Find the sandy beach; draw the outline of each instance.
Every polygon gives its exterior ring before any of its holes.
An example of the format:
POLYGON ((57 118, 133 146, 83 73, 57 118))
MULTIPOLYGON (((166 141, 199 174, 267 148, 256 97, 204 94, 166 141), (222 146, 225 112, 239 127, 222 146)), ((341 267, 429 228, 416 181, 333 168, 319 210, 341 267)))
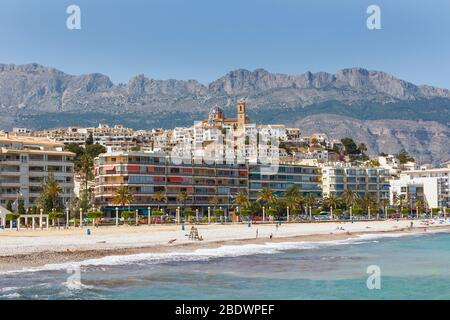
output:
POLYGON ((421 220, 412 221, 414 226, 410 228, 411 220, 403 220, 399 221, 390 220, 384 221, 305 223, 295 223, 283 224, 277 228, 275 224, 255 224, 250 227, 246 224, 220 225, 198 225, 199 234, 203 237, 204 241, 190 240, 188 236, 191 226, 186 225, 184 231, 180 225, 168 225, 104 227, 96 228, 88 227, 91 231, 91 235, 87 235, 87 228, 82 228, 38 230, 0 230, 0 272, 42 266, 47 264, 69 262, 116 255, 128 255, 142 253, 155 253, 181 251, 189 251, 201 248, 212 248, 227 245, 252 244, 275 242, 319 241, 329 241, 346 239, 359 236, 363 234, 396 233, 413 233, 428 232, 434 230, 450 230, 450 221, 443 223, 436 220, 428 224, 421 220))

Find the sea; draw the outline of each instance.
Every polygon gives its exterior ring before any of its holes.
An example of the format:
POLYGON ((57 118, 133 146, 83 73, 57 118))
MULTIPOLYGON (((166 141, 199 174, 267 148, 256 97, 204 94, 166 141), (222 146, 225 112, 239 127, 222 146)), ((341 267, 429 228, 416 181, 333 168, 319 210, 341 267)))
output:
POLYGON ((263 244, 224 245, 218 248, 202 249, 186 252, 136 254, 124 256, 112 256, 78 262, 48 265, 39 268, 18 270, 0 273, 0 299, 41 299, 50 300, 73 299, 134 299, 151 300, 248 299, 253 300, 272 299, 377 299, 450 299, 450 233, 446 231, 421 234, 369 234, 345 240, 318 242, 270 242, 263 244))

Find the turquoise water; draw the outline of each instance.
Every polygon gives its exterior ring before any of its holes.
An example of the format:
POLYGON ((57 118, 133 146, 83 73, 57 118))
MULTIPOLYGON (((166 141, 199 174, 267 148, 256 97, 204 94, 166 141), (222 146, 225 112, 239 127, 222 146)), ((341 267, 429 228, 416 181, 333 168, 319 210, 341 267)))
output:
POLYGON ((0 299, 450 299, 450 233, 432 233, 423 235, 378 237, 370 235, 351 240, 320 243, 272 243, 265 245, 226 246, 216 249, 206 249, 174 254, 145 254, 130 256, 110 257, 78 263, 48 266, 42 270, 31 270, 18 273, 0 274, 0 299), (366 285, 367 269, 371 265, 379 266, 381 273, 381 289, 369 290, 366 285), (80 268, 81 281, 68 279, 67 268, 80 268))

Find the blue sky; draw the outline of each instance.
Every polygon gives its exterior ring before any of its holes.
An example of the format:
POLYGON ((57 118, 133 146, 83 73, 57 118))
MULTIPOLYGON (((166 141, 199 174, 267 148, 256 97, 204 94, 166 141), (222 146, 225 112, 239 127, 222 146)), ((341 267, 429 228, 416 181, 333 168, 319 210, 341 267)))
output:
POLYGON ((99 72, 106 74, 116 83, 125 82, 134 75, 141 73, 155 79, 196 79, 204 83, 214 80, 231 70, 241 68, 251 69, 264 68, 272 72, 296 74, 321 71, 333 72, 341 68, 356 66, 386 71, 411 82, 450 88, 450 2, 441 0, 416 1, 402 0, 167 0, 0 0, 0 63, 26 63, 35 62, 55 67, 71 74, 99 72), (82 31, 69 31, 66 27, 66 8, 72 4, 80 5, 82 13, 82 31), (369 31, 366 26, 366 9, 371 4, 380 5, 382 15, 382 30, 369 31))

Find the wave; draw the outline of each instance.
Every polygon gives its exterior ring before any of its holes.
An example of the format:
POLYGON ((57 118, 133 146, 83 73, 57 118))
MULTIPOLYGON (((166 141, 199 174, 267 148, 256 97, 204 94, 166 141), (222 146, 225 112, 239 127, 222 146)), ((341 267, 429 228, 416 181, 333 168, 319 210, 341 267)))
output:
POLYGON ((18 293, 12 293, 10 294, 0 295, 0 300, 3 299, 17 299, 21 297, 22 296, 18 293))
POLYGON ((18 290, 19 289, 21 288, 15 287, 2 287, 4 288, 0 288, 0 293, 4 293, 18 290))
MULTIPOLYGON (((425 234, 423 233, 417 234, 405 233, 385 234, 381 233, 375 234, 367 234, 359 235, 355 237, 341 240, 319 241, 283 242, 275 242, 260 244, 224 245, 220 247, 199 249, 193 251, 162 253, 144 253, 128 255, 115 255, 92 259, 55 264, 48 264, 41 267, 31 268, 1 272, 0 274, 12 274, 62 270, 81 270, 81 268, 90 267, 112 266, 132 264, 144 262, 147 264, 157 264, 175 262, 190 262, 207 261, 215 259, 254 255, 259 254, 275 254, 290 250, 309 250, 318 249, 322 247, 333 246, 347 245, 351 244, 355 245, 371 243, 379 243, 377 239, 390 238, 396 238, 410 236, 420 236, 425 234)), ((430 230, 430 233, 449 232, 440 230, 430 230)), ((78 289, 76 285, 66 284, 74 289, 78 289)))

